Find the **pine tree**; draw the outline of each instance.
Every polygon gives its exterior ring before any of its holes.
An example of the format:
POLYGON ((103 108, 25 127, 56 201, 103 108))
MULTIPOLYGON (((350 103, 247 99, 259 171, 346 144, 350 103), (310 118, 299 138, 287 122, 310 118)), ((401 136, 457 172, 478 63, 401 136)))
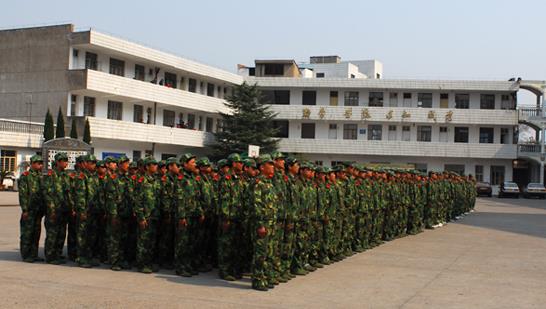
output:
POLYGON ((90 125, 88 119, 86 119, 86 121, 83 134, 83 141, 88 144, 91 144, 91 138, 90 125))
POLYGON ((225 105, 231 109, 232 114, 227 114, 221 113, 223 120, 222 130, 219 130, 215 133, 216 143, 212 145, 215 159, 224 158, 235 152, 240 153, 247 152, 249 145, 255 145, 260 146, 260 153, 268 153, 277 149, 278 139, 274 138, 277 133, 277 128, 274 127, 273 122, 276 115, 274 112, 270 111, 256 85, 250 85, 245 82, 241 85, 234 86, 232 96, 227 98, 225 105))
POLYGON ((71 126, 70 137, 74 139, 78 139, 78 135, 76 125, 76 123, 74 119, 72 119, 71 126))
POLYGON ((48 141, 53 139, 54 137, 54 128, 53 119, 49 110, 48 108, 45 118, 44 125, 44 130, 43 134, 44 138, 44 141, 48 141))
POLYGON ((57 119, 56 134, 56 138, 61 138, 65 137, 65 132, 64 117, 62 113, 62 110, 59 106, 59 109, 57 119))

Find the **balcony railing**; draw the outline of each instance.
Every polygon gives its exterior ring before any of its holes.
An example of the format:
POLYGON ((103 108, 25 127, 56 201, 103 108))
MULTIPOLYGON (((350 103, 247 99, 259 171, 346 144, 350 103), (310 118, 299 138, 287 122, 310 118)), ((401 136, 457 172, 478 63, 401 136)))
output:
POLYGON ((42 124, 30 123, 22 121, 13 120, 5 119, 0 119, 0 131, 2 131, 22 133, 39 134, 39 135, 43 134, 44 125, 42 124))
POLYGON ((540 118, 544 117, 543 113, 543 109, 539 107, 526 107, 522 108, 518 108, 520 119, 537 118, 537 117, 540 118))
POLYGON ((537 153, 537 154, 541 153, 542 148, 540 144, 519 144, 518 146, 518 150, 519 152, 532 153, 537 153))

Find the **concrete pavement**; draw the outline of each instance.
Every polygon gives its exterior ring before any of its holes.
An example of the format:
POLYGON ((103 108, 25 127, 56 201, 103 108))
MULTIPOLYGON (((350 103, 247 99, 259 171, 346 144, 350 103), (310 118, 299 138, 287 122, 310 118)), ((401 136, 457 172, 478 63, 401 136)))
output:
POLYGON ((233 283, 220 281, 214 272, 191 278, 182 278, 165 271, 147 276, 136 272, 113 272, 106 268, 82 269, 72 265, 56 266, 41 263, 29 264, 20 262, 18 251, 18 224, 19 208, 0 206, 0 308, 55 307, 72 307, 95 308, 112 307, 133 308, 158 307, 201 308, 205 307, 236 308, 438 308, 544 308, 546 300, 546 204, 543 200, 479 199, 475 212, 458 221, 437 229, 395 240, 281 285, 268 292, 251 291, 249 279, 233 283))

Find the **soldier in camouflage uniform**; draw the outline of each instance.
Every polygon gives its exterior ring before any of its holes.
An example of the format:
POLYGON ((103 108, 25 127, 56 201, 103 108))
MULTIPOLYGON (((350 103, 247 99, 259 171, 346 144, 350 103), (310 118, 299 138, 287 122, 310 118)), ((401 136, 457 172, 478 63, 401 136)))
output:
POLYGON ((158 169, 158 163, 153 157, 149 157, 144 160, 144 165, 146 169, 146 173, 138 179, 137 183, 136 192, 137 197, 134 210, 138 221, 139 229, 138 227, 137 243, 136 262, 140 272, 148 274, 156 270, 156 266, 152 264, 155 251, 155 243, 157 232, 157 225, 160 213, 159 195, 160 185, 155 176, 158 169))
POLYGON ((158 172, 160 188, 159 204, 160 216, 157 237, 157 262, 160 267, 167 269, 173 269, 174 250, 173 246, 174 240, 174 233, 175 231, 173 209, 176 204, 174 194, 174 180, 179 176, 179 170, 178 163, 174 157, 168 159, 168 165, 166 161, 160 161, 158 165, 160 172, 158 172))
POLYGON ((19 190, 19 202, 22 212, 20 223, 20 250, 23 261, 31 263, 35 261, 39 261, 44 260, 38 257, 38 248, 41 230, 41 222, 45 212, 43 200, 43 190, 42 175, 43 161, 41 156, 35 155, 30 158, 31 165, 30 170, 23 173, 19 180, 18 186, 19 190))
POLYGON ((63 249, 66 236, 66 229, 69 217, 71 213, 70 204, 70 185, 71 181, 69 175, 65 170, 68 164, 68 158, 66 153, 60 152, 55 155, 55 165, 54 169, 48 171, 44 179, 44 191, 46 207, 46 217, 45 221, 46 233, 46 237, 44 251, 47 263, 54 264, 60 264, 66 262, 62 256, 63 249))
POLYGON ((277 196, 272 180, 274 176, 274 165, 273 161, 269 155, 262 155, 258 159, 261 174, 254 179, 252 187, 252 228, 251 230, 252 234, 254 252, 252 262, 252 288, 257 290, 264 291, 274 287, 274 281, 273 248, 271 230, 275 228, 277 217, 276 212, 277 196))
POLYGON ((276 227, 272 231, 273 248, 274 256, 273 258, 276 277, 274 280, 282 283, 287 282, 290 278, 289 274, 289 269, 284 269, 281 261, 282 259, 283 253, 282 245, 284 237, 284 231, 286 222, 287 212, 286 202, 287 196, 288 177, 285 173, 285 157, 283 153, 279 152, 274 152, 271 154, 273 161, 274 159, 275 171, 272 181, 277 195, 277 214, 276 227))
MULTIPOLYGON (((118 172, 117 167, 117 163, 112 157, 107 157, 105 161, 107 168, 107 173, 104 179, 104 205, 106 216, 106 226, 105 241, 107 246, 108 258, 112 270, 117 271, 121 270, 124 259, 125 253, 123 249, 122 236, 126 230, 126 220, 122 220, 121 216, 126 212, 126 202, 124 198, 126 188, 126 180, 118 172)), ((124 164, 125 167, 128 163, 128 158, 122 156, 119 162, 124 164)), ((123 239, 126 240, 126 236, 123 239)))
POLYGON ((220 277, 228 281, 232 281, 241 278, 244 265, 239 259, 241 252, 238 251, 237 245, 241 240, 242 223, 242 214, 243 182, 244 180, 242 176, 243 166, 242 157, 238 154, 232 154, 227 158, 231 164, 232 171, 225 175, 220 179, 218 192, 219 196, 218 215, 219 224, 218 235, 218 264, 220 277))
POLYGON ((204 216, 204 220, 199 227, 199 237, 198 250, 195 257, 201 260, 201 266, 200 271, 211 271, 212 269, 214 252, 214 246, 210 245, 215 242, 217 222, 215 218, 216 214, 215 199, 215 185, 211 175, 212 170, 210 160, 206 157, 204 157, 195 162, 199 170, 200 177, 197 182, 197 186, 199 190, 199 202, 204 216))
POLYGON ((283 231, 284 236, 282 240, 281 250, 282 250, 282 272, 281 276, 285 278, 293 278, 298 274, 302 275, 307 272, 302 268, 298 269, 293 267, 296 237, 296 226, 298 219, 298 213, 300 209, 301 201, 300 197, 301 187, 301 180, 299 176, 299 171, 300 167, 299 162, 295 157, 288 157, 286 160, 287 179, 285 201, 285 211, 283 231))

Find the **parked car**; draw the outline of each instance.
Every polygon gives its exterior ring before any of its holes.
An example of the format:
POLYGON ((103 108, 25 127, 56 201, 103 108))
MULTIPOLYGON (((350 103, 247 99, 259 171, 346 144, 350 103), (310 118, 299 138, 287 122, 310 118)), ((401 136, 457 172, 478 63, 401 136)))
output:
POLYGON ((520 190, 518 186, 515 182, 504 182, 500 185, 498 197, 500 198, 508 196, 512 196, 518 198, 519 198, 520 190))
POLYGON ((492 188, 489 182, 477 182, 476 185, 477 196, 485 195, 489 197, 493 196, 492 195, 492 188))
POLYGON ((525 198, 537 197, 542 199, 546 199, 546 189, 544 185, 539 183, 530 183, 524 188, 523 193, 523 194, 525 198))

